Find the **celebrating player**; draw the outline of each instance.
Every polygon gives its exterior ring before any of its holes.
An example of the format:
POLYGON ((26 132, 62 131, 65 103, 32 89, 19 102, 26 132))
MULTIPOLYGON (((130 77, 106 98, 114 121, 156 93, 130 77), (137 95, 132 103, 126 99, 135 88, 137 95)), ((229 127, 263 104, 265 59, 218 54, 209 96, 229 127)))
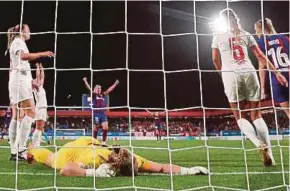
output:
MULTIPOLYGON (((133 157, 128 150, 123 148, 113 148, 113 150, 108 148, 102 147, 99 141, 91 137, 83 137, 65 144, 61 149, 54 153, 45 148, 33 148, 33 144, 29 150, 29 161, 30 163, 34 161, 44 164, 52 168, 60 169, 60 174, 67 176, 94 176, 94 172, 98 176, 106 176, 108 177, 117 175, 132 176, 134 170, 134 175, 138 175, 139 172, 163 173, 170 174, 170 164, 162 164, 151 161, 135 154, 133 157)), ((187 175, 208 174, 208 170, 203 167, 196 167, 188 168, 172 165, 172 173, 175 174, 187 175)))
MULTIPOLYGON (((4 125, 1 131, 1 139, 4 140, 5 133, 6 135, 7 133, 7 132, 9 125, 11 121, 11 115, 12 115, 11 111, 11 107, 8 107, 5 113, 4 125)), ((8 137, 8 141, 9 143, 9 139, 8 137)))
POLYGON ((244 134, 251 140, 256 147, 261 149, 265 166, 270 166, 275 164, 273 155, 272 154, 271 146, 268 129, 266 124, 262 117, 259 109, 260 105, 260 87, 259 80, 254 67, 249 57, 248 48, 251 50, 260 62, 260 63, 265 65, 269 64, 269 67, 273 72, 277 79, 277 82, 284 86, 288 86, 286 79, 273 65, 267 58, 259 48, 254 38, 247 32, 242 29, 239 22, 239 19, 235 12, 231 9, 225 9, 220 12, 220 17, 227 23, 230 28, 228 32, 214 36, 212 44, 212 54, 213 62, 217 70, 222 71, 222 77, 224 88, 239 127, 244 134), (258 137, 257 136, 254 128, 251 123, 247 120, 244 112, 239 113, 239 109, 244 110, 247 103, 249 104, 251 111, 251 119, 257 131, 258 137))
MULTIPOLYGON (((255 24, 255 29, 256 33, 259 38, 258 40, 258 44, 261 50, 267 55, 269 60, 271 60, 274 64, 277 70, 280 70, 282 75, 286 78, 289 84, 289 39, 286 35, 282 34, 277 34, 271 20, 268 18, 264 18, 264 34, 262 31, 262 20, 257 21, 255 24)), ((282 86, 277 79, 275 75, 271 72, 271 84, 273 92, 273 98, 275 102, 279 103, 284 110, 289 119, 289 87, 282 86)), ((266 71, 263 69, 267 68, 261 63, 259 64, 260 68, 260 77, 262 97, 266 97, 265 95, 266 71)))
POLYGON ((105 92, 102 92, 101 86, 96 84, 93 90, 93 92, 87 81, 87 77, 84 77, 83 80, 87 89, 91 92, 92 96, 92 102, 94 110, 93 113, 93 117, 95 125, 93 136, 95 138, 97 137, 98 129, 98 125, 102 124, 102 130, 103 128, 102 135, 102 145, 106 145, 107 136, 108 128, 108 120, 106 115, 106 111, 108 106, 108 96, 115 88, 119 83, 119 80, 116 80, 114 84, 108 88, 105 92))
POLYGON ((37 59, 43 57, 50 57, 54 55, 51 51, 42 52, 34 53, 29 53, 28 49, 25 42, 30 39, 30 30, 28 25, 25 24, 21 25, 17 25, 13 27, 8 29, 8 34, 7 53, 9 49, 10 57, 10 64, 9 87, 9 95, 10 101, 12 108, 12 118, 11 122, 9 126, 9 135, 11 151, 11 156, 10 160, 16 160, 17 150, 17 146, 19 146, 18 160, 26 160, 26 146, 30 131, 31 131, 31 126, 34 120, 35 114, 35 106, 32 93, 32 86, 36 86, 32 81, 31 69, 30 66, 29 61, 37 59), (25 110, 24 115, 22 120, 20 121, 21 116, 19 114, 20 112, 18 106, 22 109, 25 110), (20 126, 17 132, 17 128, 18 124, 20 126), (18 138, 16 140, 16 134, 18 138))
POLYGON ((4 126, 6 130, 7 130, 11 121, 12 113, 11 107, 8 107, 5 113, 4 126))
MULTIPOLYGON (((38 89, 34 89, 34 95, 36 103, 35 118, 35 122, 36 126, 32 136, 32 141, 34 145, 39 146, 40 146, 43 132, 44 134, 44 129, 45 123, 47 119, 47 105, 46 92, 44 88, 43 88, 45 77, 44 71, 43 67, 41 63, 39 65, 37 62, 36 67, 37 67, 36 74, 35 83, 38 84, 38 89)), ((49 140, 47 138, 47 140, 49 144, 49 140)))
POLYGON ((166 112, 159 113, 161 112, 150 112, 150 111, 146 109, 147 112, 154 117, 154 124, 156 129, 155 134, 157 138, 157 142, 161 141, 162 131, 162 126, 160 116, 164 114, 166 112))

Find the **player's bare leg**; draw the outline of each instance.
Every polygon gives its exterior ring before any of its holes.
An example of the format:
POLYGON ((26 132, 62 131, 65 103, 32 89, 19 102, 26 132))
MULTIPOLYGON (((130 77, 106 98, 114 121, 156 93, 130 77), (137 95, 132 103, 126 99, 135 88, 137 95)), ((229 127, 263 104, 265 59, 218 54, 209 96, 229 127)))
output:
POLYGON ((93 138, 97 139, 99 126, 100 125, 96 124, 93 129, 93 138))
POLYGON ((170 174, 172 171, 172 174, 189 175, 206 175, 209 173, 207 169, 203 167, 196 166, 196 167, 189 168, 183 167, 177 165, 171 164, 163 164, 150 161, 150 164, 146 168, 148 169, 141 170, 141 172, 160 173, 166 174, 170 174))
POLYGON ((289 113, 289 102, 288 101, 280 103, 280 107, 281 106, 288 117, 290 120, 289 113))
POLYGON ((258 108, 255 110, 251 110, 251 119, 253 123, 256 128, 257 133, 259 138, 263 143, 263 145, 261 147, 261 152, 263 157, 264 165, 266 166, 270 166, 275 165, 275 162, 272 151, 271 144, 268 127, 263 119, 259 107, 260 109, 260 102, 249 102, 250 104, 250 108, 253 109, 258 108))
POLYGON ((1 130, 1 136, 0 141, 3 142, 5 133, 5 127, 3 125, 3 128, 1 130))
POLYGON ((102 133, 102 145, 107 145, 106 141, 107 141, 108 126, 108 122, 106 121, 107 122, 103 122, 102 125, 103 132, 102 133))
POLYGON ((44 132, 45 121, 41 120, 37 120, 36 122, 35 120, 36 127, 33 133, 32 140, 32 142, 35 146, 39 147, 41 142, 42 136, 43 130, 44 132))
POLYGON ((160 137, 160 132, 158 130, 157 139, 158 144, 160 142, 159 135, 160 137))
POLYGON ((155 131, 157 143, 159 142, 159 136, 158 138, 159 134, 158 130, 155 131))

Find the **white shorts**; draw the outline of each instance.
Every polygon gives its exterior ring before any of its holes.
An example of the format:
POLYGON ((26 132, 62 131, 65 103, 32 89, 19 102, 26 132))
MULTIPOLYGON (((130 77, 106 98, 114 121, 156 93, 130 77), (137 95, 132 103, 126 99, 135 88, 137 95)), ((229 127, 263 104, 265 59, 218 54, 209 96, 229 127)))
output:
POLYGON ((235 72, 222 72, 222 78, 224 86, 224 90, 226 95, 227 96, 230 103, 237 102, 245 100, 250 101, 260 101, 261 97, 260 90, 260 86, 258 77, 256 71, 241 72, 237 71, 235 72))
POLYGON ((10 103, 12 104, 16 104, 22 101, 26 100, 33 99, 32 86, 31 81, 29 80, 20 80, 19 82, 17 81, 9 81, 9 95, 10 103))
POLYGON ((34 120, 36 121, 38 120, 47 121, 48 114, 47 113, 47 109, 45 108, 37 108, 36 106, 35 112, 35 116, 34 120))

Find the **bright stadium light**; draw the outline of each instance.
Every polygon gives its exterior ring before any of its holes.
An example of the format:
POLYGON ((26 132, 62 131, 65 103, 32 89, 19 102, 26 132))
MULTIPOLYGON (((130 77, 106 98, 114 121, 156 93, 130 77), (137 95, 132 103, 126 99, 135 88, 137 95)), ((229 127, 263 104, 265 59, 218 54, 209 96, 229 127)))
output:
POLYGON ((224 19, 223 19, 219 17, 213 21, 209 23, 209 25, 213 33, 223 33, 227 31, 227 24, 224 19))

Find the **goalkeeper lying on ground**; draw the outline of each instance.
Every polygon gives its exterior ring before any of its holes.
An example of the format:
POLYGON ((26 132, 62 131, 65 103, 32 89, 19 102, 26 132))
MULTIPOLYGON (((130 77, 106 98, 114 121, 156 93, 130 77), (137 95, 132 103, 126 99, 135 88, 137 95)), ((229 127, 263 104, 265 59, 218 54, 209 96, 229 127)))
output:
MULTIPOLYGON (((82 137, 65 145, 55 153, 45 148, 35 148, 31 144, 28 151, 28 162, 31 163, 34 161, 41 163, 54 168, 60 169, 60 174, 66 176, 94 176, 95 173, 97 177, 109 177, 117 175, 122 176, 131 176, 134 170, 135 177, 139 172, 160 173, 170 173, 170 164, 162 164, 150 161, 135 154, 133 157, 128 149, 122 148, 108 148, 102 147, 99 141, 90 137, 82 137), (132 163, 132 158, 134 162, 132 163)), ((190 175, 208 174, 208 170, 203 167, 196 167, 188 168, 172 165, 172 174, 190 175)))

